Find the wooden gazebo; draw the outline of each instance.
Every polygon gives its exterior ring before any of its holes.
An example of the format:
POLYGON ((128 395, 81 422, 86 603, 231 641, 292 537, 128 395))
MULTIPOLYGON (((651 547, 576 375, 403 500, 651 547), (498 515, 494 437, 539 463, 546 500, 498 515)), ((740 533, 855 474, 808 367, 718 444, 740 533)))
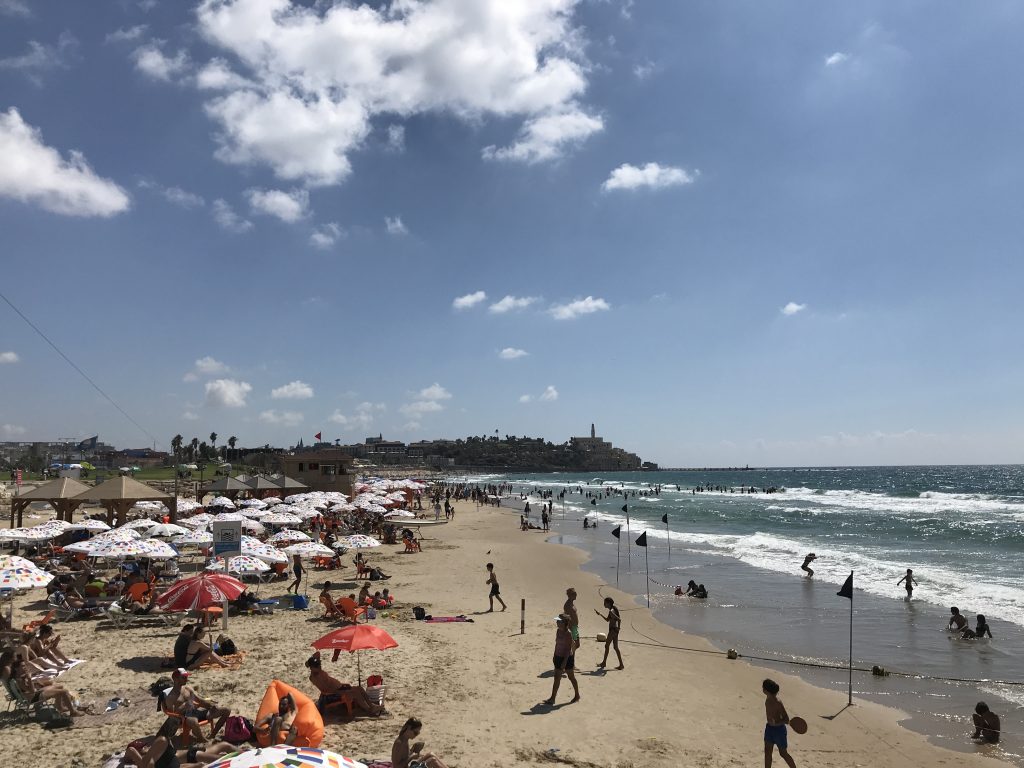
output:
POLYGON ((212 493, 216 495, 221 495, 233 500, 237 497, 239 493, 252 491, 252 487, 245 482, 233 477, 228 476, 220 478, 200 488, 197 497, 201 500, 207 493, 212 493))
POLYGON ((59 478, 12 498, 11 511, 11 527, 22 527, 24 510, 33 502, 47 502, 56 510, 57 519, 71 522, 74 510, 83 503, 84 499, 76 499, 81 493, 89 490, 89 486, 70 478, 59 478))
POLYGON ((107 524, 114 525, 115 514, 117 527, 126 523, 128 511, 137 501, 160 501, 169 509, 172 523, 176 518, 177 508, 176 497, 157 490, 145 484, 126 476, 121 476, 106 481, 92 488, 88 488, 82 493, 75 497, 75 500, 83 501, 90 500, 100 502, 107 510, 107 524))

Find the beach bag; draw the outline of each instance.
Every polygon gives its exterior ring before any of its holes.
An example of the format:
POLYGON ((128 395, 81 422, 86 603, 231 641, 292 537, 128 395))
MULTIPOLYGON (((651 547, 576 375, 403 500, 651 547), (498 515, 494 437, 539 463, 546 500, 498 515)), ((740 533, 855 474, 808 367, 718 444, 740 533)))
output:
POLYGON ((235 643, 230 638, 226 638, 220 642, 218 652, 222 656, 234 655, 238 652, 235 643))
POLYGON ((426 615, 425 613, 425 609, 419 606, 413 607, 414 616, 416 620, 424 620, 426 615))
POLYGON ((377 619, 377 614, 376 610, 372 607, 367 607, 366 612, 367 619, 377 619))
POLYGON ((225 724, 224 731, 224 737, 226 741, 236 745, 247 742, 252 738, 253 728, 252 723, 242 716, 235 715, 228 718, 225 724))
POLYGON ((303 595, 295 595, 293 598, 293 610, 304 610, 308 608, 309 602, 308 597, 303 595))

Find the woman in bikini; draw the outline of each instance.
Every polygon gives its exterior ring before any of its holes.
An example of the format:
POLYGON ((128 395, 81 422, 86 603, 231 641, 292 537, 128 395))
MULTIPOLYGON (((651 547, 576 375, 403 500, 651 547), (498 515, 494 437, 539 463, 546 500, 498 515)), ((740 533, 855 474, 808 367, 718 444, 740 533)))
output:
POLYGON ((604 656, 601 663, 597 664, 598 668, 605 668, 610 647, 614 649, 619 661, 619 665, 615 669, 624 669, 624 665, 618 643, 618 639, 621 623, 621 617, 619 611, 611 597, 606 597, 604 600, 604 606, 608 612, 607 615, 603 615, 595 608, 595 613, 608 622, 608 627, 607 638, 605 642, 604 656))

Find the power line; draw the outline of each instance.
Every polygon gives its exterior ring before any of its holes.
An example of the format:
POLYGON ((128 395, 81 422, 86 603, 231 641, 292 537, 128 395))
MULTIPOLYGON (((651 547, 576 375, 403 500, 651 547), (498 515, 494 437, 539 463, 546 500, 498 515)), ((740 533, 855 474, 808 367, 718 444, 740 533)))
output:
POLYGON ((4 294, 0 291, 0 296, 23 321, 30 327, 66 362, 77 372, 105 399, 130 422, 155 443, 157 439, 143 427, 116 402, 91 378, 76 364, 4 294))

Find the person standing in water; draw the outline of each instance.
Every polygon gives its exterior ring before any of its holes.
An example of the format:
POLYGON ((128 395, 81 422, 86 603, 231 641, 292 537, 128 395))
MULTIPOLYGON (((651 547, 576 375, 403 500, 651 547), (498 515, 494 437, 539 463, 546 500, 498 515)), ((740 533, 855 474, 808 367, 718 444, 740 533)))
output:
POLYGON ((914 578, 912 569, 908 568, 906 572, 906 575, 897 582, 897 586, 904 583, 907 595, 907 601, 911 601, 913 589, 917 584, 916 580, 914 578))
POLYGON ((801 566, 801 570, 805 571, 809 577, 813 577, 814 573, 813 569, 808 566, 812 562, 817 558, 816 554, 812 552, 806 555, 803 562, 801 566))

